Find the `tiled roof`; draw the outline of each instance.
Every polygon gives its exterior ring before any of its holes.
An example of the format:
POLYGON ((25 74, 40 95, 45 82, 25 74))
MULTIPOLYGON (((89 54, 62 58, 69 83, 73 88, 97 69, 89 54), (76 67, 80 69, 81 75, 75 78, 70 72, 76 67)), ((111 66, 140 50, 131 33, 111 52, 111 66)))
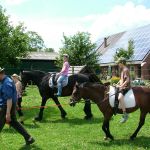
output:
POLYGON ((30 52, 26 58, 22 58, 24 59, 35 60, 56 60, 57 56, 58 58, 58 53, 54 52, 31 52, 31 54, 30 52))

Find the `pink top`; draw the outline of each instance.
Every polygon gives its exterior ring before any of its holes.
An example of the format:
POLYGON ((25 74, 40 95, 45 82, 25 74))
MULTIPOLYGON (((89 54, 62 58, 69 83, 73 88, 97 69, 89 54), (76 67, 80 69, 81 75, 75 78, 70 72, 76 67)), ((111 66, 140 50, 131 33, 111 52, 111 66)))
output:
POLYGON ((68 62, 64 62, 63 67, 60 73, 62 75, 68 76, 70 66, 68 62))

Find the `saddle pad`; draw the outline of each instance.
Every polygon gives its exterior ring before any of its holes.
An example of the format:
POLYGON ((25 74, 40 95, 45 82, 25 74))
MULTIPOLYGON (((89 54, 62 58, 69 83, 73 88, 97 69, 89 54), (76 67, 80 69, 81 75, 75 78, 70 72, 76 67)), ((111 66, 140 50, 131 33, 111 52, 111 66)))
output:
MULTIPOLYGON (((124 98, 124 100, 126 108, 132 108, 136 106, 135 97, 132 89, 130 89, 126 94, 124 98)), ((110 86, 109 93, 109 102, 112 108, 113 106, 114 108, 115 96, 115 88, 116 87, 110 86)), ((119 109, 121 109, 121 106, 119 102, 119 107, 118 105, 119 109)))
MULTIPOLYGON (((50 77, 49 82, 49 87, 52 88, 56 85, 53 85, 53 82, 52 77, 50 77)), ((68 78, 66 78, 62 83, 62 87, 63 87, 67 86, 68 82, 68 78)), ((56 86, 57 88, 57 85, 56 86)))

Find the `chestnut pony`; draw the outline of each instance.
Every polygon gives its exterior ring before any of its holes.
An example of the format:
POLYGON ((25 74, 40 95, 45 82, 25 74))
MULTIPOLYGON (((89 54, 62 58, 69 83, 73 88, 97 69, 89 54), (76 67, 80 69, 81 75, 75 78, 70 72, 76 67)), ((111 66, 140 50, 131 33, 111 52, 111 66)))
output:
MULTIPOLYGON (((76 103, 80 101, 81 98, 86 99, 90 99, 97 104, 98 107, 101 112, 103 113, 104 119, 102 127, 102 129, 104 132, 106 136, 106 138, 114 139, 109 129, 109 124, 110 120, 113 115, 113 108, 110 106, 109 101, 109 96, 107 93, 108 87, 105 86, 98 83, 91 83, 85 82, 87 83, 77 84, 75 86, 70 100, 70 104, 71 106, 75 106, 76 103)), ((137 110, 138 109, 140 109, 140 119, 139 124, 137 128, 133 134, 131 135, 130 139, 133 140, 135 139, 139 131, 144 124, 147 113, 150 113, 150 88, 142 87, 133 87, 133 92, 135 97, 136 105, 135 107, 127 109, 127 113, 131 113, 137 110)), ((122 114, 122 110, 120 108, 118 113, 122 114)))

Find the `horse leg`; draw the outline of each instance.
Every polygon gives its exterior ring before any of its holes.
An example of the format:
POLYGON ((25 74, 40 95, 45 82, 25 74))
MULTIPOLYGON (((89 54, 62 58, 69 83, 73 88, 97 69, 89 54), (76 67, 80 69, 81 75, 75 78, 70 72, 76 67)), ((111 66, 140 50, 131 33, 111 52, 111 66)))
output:
POLYGON ((59 109, 61 113, 61 116, 64 120, 67 114, 65 110, 63 108, 58 100, 59 99, 55 96, 52 98, 59 109))
POLYGON ((93 116, 91 110, 91 103, 89 99, 85 101, 84 111, 86 115, 86 116, 83 118, 87 120, 92 118, 93 116))
POLYGON ((40 111, 37 117, 33 118, 37 121, 41 121, 43 118, 43 113, 45 105, 46 105, 47 99, 43 98, 42 97, 41 108, 40 106, 40 111))
POLYGON ((109 123, 110 120, 109 119, 106 123, 106 127, 108 135, 109 138, 113 140, 114 140, 114 138, 111 134, 110 132, 109 125, 110 121, 109 123))
POLYGON ((137 128, 130 138, 132 140, 134 140, 136 137, 138 133, 144 124, 145 123, 145 119, 147 114, 147 112, 143 112, 141 111, 139 124, 137 128))
POLYGON ((106 118, 104 118, 104 121, 102 126, 102 130, 103 130, 105 134, 105 137, 106 139, 111 138, 109 139, 114 140, 114 138, 111 134, 109 128, 109 123, 110 119, 106 118))

